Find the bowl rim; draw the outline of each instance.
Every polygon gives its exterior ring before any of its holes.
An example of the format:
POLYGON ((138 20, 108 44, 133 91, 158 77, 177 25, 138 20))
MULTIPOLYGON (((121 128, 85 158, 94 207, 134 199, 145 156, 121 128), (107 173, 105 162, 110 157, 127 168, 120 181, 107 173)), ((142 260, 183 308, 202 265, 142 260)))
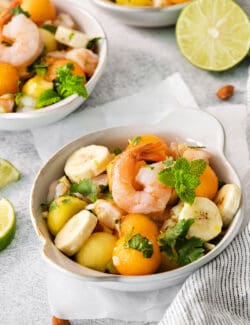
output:
POLYGON ((90 0, 92 1, 103 8, 105 8, 122 12, 127 12, 140 13, 147 12, 145 13, 151 12, 155 13, 160 12, 170 12, 183 9, 189 2, 192 2, 190 0, 185 3, 177 4, 172 5, 164 7, 141 6, 133 6, 121 5, 111 2, 113 1, 107 0, 90 0))
MULTIPOLYGON (((22 119, 26 120, 40 117, 54 111, 58 109, 62 109, 69 104, 77 100, 81 99, 81 103, 89 98, 83 98, 76 94, 74 94, 62 100, 57 103, 47 106, 41 109, 37 109, 32 111, 22 112, 16 112, 10 113, 0 114, 0 120, 7 120, 5 121, 11 120, 22 119)), ((87 90, 92 87, 92 84, 94 84, 100 75, 102 71, 102 67, 105 66, 108 54, 108 41, 107 36, 101 23, 91 14, 83 7, 82 7, 80 3, 74 0, 68 0, 68 2, 71 2, 73 6, 78 7, 79 11, 84 12, 84 15, 91 19, 99 27, 102 34, 102 38, 100 41, 102 42, 101 49, 100 53, 98 53, 99 61, 94 73, 86 84, 87 90), (100 61, 101 54, 104 60, 100 61)), ((61 2, 59 6, 63 6, 63 2, 61 2)))
MULTIPOLYGON (((143 127, 146 125, 126 125, 115 127, 100 129, 88 133, 69 142, 54 153, 46 162, 38 172, 32 186, 30 197, 30 214, 33 225, 38 236, 43 242, 43 256, 50 265, 62 272, 79 279, 91 282, 118 282, 126 284, 133 283, 143 283, 146 281, 156 281, 165 279, 169 281, 179 278, 185 274, 187 275, 210 261, 220 254, 232 241, 239 231, 244 218, 244 194, 242 191, 242 196, 240 206, 224 236, 215 248, 197 260, 189 264, 173 270, 148 275, 136 276, 129 276, 109 274, 93 270, 77 264, 77 263, 66 256, 56 248, 52 240, 47 240, 40 231, 36 221, 37 217, 33 208, 34 194, 37 186, 37 182, 48 166, 50 164, 65 150, 74 143, 82 139, 100 132, 109 130, 110 131, 117 129, 134 127, 143 127), (61 254, 67 258, 73 263, 82 268, 92 271, 94 275, 82 275, 66 269, 56 263, 56 262, 46 255, 45 249, 47 245, 52 245, 61 254)), ((240 188, 243 189, 240 179, 237 173, 230 162, 225 155, 223 146, 218 146, 217 152, 225 165, 226 162, 234 174, 240 188)), ((224 130, 222 125, 216 118, 205 112, 188 109, 194 114, 200 114, 206 116, 206 117, 215 121, 220 129, 220 136, 224 137, 224 130)), ((177 113, 180 113, 180 108, 177 113)))

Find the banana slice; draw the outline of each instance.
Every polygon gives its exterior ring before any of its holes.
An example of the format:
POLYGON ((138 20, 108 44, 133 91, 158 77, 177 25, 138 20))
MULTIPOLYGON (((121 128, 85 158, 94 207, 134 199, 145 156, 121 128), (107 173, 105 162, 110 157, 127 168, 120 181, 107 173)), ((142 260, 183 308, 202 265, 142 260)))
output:
POLYGON ((65 165, 65 172, 69 179, 73 182, 79 182, 83 179, 90 179, 99 175, 104 172, 108 164, 112 160, 112 155, 106 147, 102 146, 94 145, 89 145, 91 146, 84 147, 74 152, 68 159, 65 165))
POLYGON ((184 203, 184 206, 179 216, 180 219, 188 219, 190 218, 196 220, 191 226, 189 230, 188 235, 190 237, 194 236, 202 239, 205 241, 209 241, 217 236, 221 232, 222 228, 222 218, 220 214, 219 210, 215 204, 215 203, 208 199, 203 197, 196 197, 194 203, 191 205, 187 203, 184 203))
POLYGON ((241 191, 237 184, 225 184, 219 191, 215 199, 215 203, 217 206, 219 210, 222 217, 223 222, 223 226, 228 226, 232 220, 238 209, 240 204, 241 198, 241 191))
POLYGON ((77 253, 86 241, 90 236, 95 228, 97 223, 97 219, 94 214, 86 210, 83 210, 71 218, 60 231, 57 235, 55 239, 55 243, 56 247, 67 255, 71 256, 77 253))

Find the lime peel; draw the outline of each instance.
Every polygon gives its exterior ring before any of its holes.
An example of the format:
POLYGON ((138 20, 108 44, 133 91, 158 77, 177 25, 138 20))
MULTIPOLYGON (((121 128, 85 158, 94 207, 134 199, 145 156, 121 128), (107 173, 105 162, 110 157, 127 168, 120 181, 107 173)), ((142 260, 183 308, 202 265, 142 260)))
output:
POLYGON ((15 235, 16 229, 16 218, 14 209, 12 205, 7 199, 3 198, 0 201, 0 251, 7 247, 11 242, 13 239, 15 235))
POLYGON ((11 183, 19 180, 21 176, 21 173, 17 170, 15 166, 14 166, 7 160, 0 158, 0 189, 11 183))
POLYGON ((231 0, 196 0, 184 8, 177 22, 176 31, 177 43, 182 54, 194 65, 200 68, 211 71, 224 71, 236 65, 244 59, 249 52, 250 44, 250 23, 246 14, 240 6, 231 0))

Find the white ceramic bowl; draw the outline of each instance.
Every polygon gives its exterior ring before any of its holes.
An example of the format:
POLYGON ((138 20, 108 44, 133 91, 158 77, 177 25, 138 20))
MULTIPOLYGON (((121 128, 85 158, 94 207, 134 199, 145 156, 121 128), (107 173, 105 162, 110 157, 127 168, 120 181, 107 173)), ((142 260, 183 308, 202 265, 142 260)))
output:
POLYGON ((61 253, 55 246, 48 231, 46 224, 41 214, 41 203, 46 202, 49 185, 56 179, 60 178, 64 173, 64 166, 67 159, 74 151, 83 146, 91 144, 98 144, 105 145, 112 149, 118 145, 124 147, 127 143, 127 139, 132 138, 136 135, 149 133, 158 135, 168 141, 186 141, 190 143, 206 146, 207 150, 212 153, 213 157, 211 162, 219 178, 228 183, 235 183, 241 186, 238 176, 228 161, 223 152, 224 142, 224 133, 222 127, 216 119, 205 113, 193 110, 179 110, 168 115, 166 119, 157 124, 142 126, 134 126, 106 129, 86 135, 65 146, 52 157, 39 172, 34 183, 31 195, 30 208, 31 216, 33 224, 38 235, 43 240, 43 255, 47 262, 57 269, 70 276, 79 278, 83 281, 88 281, 95 282, 97 285, 117 290, 134 291, 142 291, 158 289, 174 285, 185 279, 187 276, 222 252, 225 248, 233 239, 239 230, 243 219, 242 205, 233 220, 225 235, 218 245, 210 252, 198 260, 188 265, 172 271, 144 276, 125 276, 113 275, 102 273, 89 269, 78 264, 61 253))
MULTIPOLYGON (((0 130, 16 131, 41 127, 48 124, 53 123, 63 118, 78 108, 86 99, 77 95, 73 95, 55 104, 42 109, 29 112, 19 113, 0 114, 0 130)), ((91 94, 102 74, 105 68, 107 57, 107 38, 102 28, 98 22, 82 8, 78 1, 70 0, 64 1, 54 0, 53 1, 59 11, 68 12, 75 20, 80 30, 84 30, 91 37, 102 37, 98 50, 99 62, 94 74, 86 85, 89 95, 91 94)))
POLYGON ((170 26, 175 24, 179 15, 181 11, 189 2, 177 5, 173 5, 166 7, 159 8, 153 7, 135 7, 118 5, 114 3, 109 0, 92 0, 94 4, 100 8, 108 14, 109 14, 118 20, 122 23, 135 26, 142 27, 157 27, 170 26))

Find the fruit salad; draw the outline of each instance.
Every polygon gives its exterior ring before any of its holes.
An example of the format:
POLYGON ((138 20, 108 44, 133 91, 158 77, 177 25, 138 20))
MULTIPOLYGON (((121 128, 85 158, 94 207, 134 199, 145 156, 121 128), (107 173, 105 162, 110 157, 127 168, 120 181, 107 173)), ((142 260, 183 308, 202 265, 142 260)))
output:
POLYGON ((147 6, 148 7, 165 7, 169 6, 174 5, 185 3, 191 1, 189 0, 112 0, 112 2, 114 2, 119 5, 130 6, 143 7, 147 6))
POLYGON ((6 0, 0 0, 0 25, 1 31, 0 54, 0 113, 8 113, 34 111, 56 103, 71 95, 76 94, 85 98, 89 95, 85 86, 87 82, 93 75, 98 64, 98 57, 97 52, 99 37, 94 38, 79 30, 74 19, 68 13, 58 12, 54 4, 49 0, 14 0, 10 2, 6 0))
POLYGON ((105 146, 93 144, 79 148, 68 157, 64 167, 65 175, 51 183, 48 193, 47 203, 43 205, 43 214, 56 247, 62 252, 83 266, 102 272, 124 275, 144 275, 171 270, 188 264, 200 258, 215 247, 222 237, 239 209, 241 198, 241 190, 237 184, 224 184, 210 164, 211 154, 203 147, 196 147, 183 143, 169 143, 154 135, 139 135, 128 141, 126 148, 109 148, 105 146))

